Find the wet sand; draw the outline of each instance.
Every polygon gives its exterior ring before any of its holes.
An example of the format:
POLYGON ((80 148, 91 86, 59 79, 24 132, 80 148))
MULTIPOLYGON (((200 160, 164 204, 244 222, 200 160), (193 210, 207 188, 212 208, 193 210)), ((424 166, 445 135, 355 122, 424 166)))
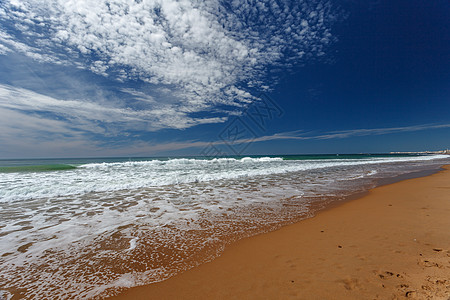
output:
POLYGON ((409 297, 413 299, 450 299, 450 166, 446 166, 444 171, 426 177, 411 179, 373 189, 363 197, 321 212, 314 217, 269 233, 242 240, 229 246, 219 258, 165 281, 125 291, 114 299, 401 299, 409 297))

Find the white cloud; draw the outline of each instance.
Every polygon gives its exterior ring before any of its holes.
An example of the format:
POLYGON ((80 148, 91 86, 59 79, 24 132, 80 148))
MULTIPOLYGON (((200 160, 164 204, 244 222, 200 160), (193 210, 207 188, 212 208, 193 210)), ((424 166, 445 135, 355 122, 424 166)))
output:
MULTIPOLYGON (((113 147, 114 143, 118 143, 137 131, 153 131, 163 128, 185 128, 200 124, 225 122, 226 118, 191 118, 170 105, 154 103, 149 97, 140 101, 148 100, 152 104, 152 108, 138 110, 127 107, 112 106, 112 102, 107 106, 81 100, 61 100, 24 89, 0 84, 0 157, 30 157, 69 156, 140 155, 149 147, 147 142, 130 142, 121 146, 113 147), (108 148, 101 144, 105 141, 104 137, 114 137, 108 141, 108 148)), ((132 90, 124 90, 133 94, 137 97, 145 97, 145 94, 139 93, 132 90)))
POLYGON ((313 137, 316 139, 324 139, 345 138, 357 136, 381 135, 395 133, 410 132, 426 130, 446 128, 450 128, 450 124, 423 124, 421 125, 416 125, 401 127, 382 128, 362 129, 358 129, 339 131, 334 131, 324 134, 313 137))
MULTIPOLYGON (((163 128, 176 128, 181 129, 201 124, 224 122, 226 118, 192 118, 169 104, 157 104, 145 109, 138 110, 127 107, 118 107, 111 104, 103 105, 93 102, 78 100, 60 100, 24 89, 0 84, 0 109, 18 112, 24 115, 21 122, 23 131, 30 129, 28 122, 32 119, 35 127, 33 131, 36 135, 37 130, 45 131, 49 129, 43 122, 51 123, 58 120, 64 121, 64 126, 59 126, 64 133, 63 128, 70 128, 74 130, 103 135, 117 135, 124 134, 128 131, 154 131, 163 128), (40 116, 40 122, 36 122, 36 116, 40 116), (38 124, 42 125, 40 130, 38 124)), ((11 127, 8 118, 4 118, 1 130, 8 131, 11 127)), ((21 127, 17 123, 15 127, 21 127)))
MULTIPOLYGON (((310 140, 333 139, 339 139, 360 136, 383 135, 388 134, 419 131, 428 130, 450 128, 450 124, 425 124, 421 125, 416 125, 400 127, 384 128, 360 129, 327 132, 320 134, 312 135, 300 130, 278 133, 271 135, 262 136, 250 139, 240 139, 232 142, 233 145, 238 145, 248 143, 254 143, 278 140, 310 140)), ((135 146, 139 145, 139 150, 148 153, 154 153, 192 148, 204 148, 212 145, 217 146, 230 145, 230 141, 222 140, 217 140, 212 142, 196 141, 173 142, 167 143, 161 143, 157 145, 150 145, 143 143, 137 143, 135 146)))
MULTIPOLYGON (((144 0, 140 1, 122 0, 78 1, 56 0, 32 0, 16 1, 6 0, 0 6, 0 24, 14 26, 14 30, 10 28, 0 32, 0 55, 12 51, 19 52, 39 61, 77 66, 101 75, 123 81, 137 79, 171 90, 170 94, 157 101, 166 101, 170 95, 171 111, 165 106, 160 113, 170 113, 171 118, 160 118, 175 121, 167 127, 184 128, 191 126, 192 122, 187 115, 181 113, 206 111, 220 104, 240 107, 254 100, 247 87, 261 86, 266 90, 270 88, 262 80, 268 65, 292 64, 324 53, 324 48, 332 39, 330 25, 336 15, 327 1, 301 1, 283 2, 268 0, 201 1, 193 0, 144 0)), ((162 126, 163 122, 158 122, 156 126, 162 126)))
MULTIPOLYGON (((275 140, 311 140, 334 139, 339 139, 360 136, 383 135, 388 134, 419 131, 437 129, 450 128, 450 124, 424 124, 420 125, 416 125, 400 127, 381 128, 361 129, 357 129, 337 131, 332 131, 314 135, 308 134, 301 130, 279 133, 271 135, 258 137, 247 142, 259 142, 275 140)), ((245 142, 245 140, 235 142, 238 143, 245 142)))

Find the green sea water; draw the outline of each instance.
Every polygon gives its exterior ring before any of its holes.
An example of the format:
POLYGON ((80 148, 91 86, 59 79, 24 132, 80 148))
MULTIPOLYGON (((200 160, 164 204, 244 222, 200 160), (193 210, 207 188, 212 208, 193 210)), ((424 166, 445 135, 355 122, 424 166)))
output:
POLYGON ((41 165, 19 166, 14 166, 0 167, 0 173, 25 172, 36 172, 55 171, 68 170, 72 169, 76 169, 76 166, 64 164, 48 164, 46 165, 41 165))

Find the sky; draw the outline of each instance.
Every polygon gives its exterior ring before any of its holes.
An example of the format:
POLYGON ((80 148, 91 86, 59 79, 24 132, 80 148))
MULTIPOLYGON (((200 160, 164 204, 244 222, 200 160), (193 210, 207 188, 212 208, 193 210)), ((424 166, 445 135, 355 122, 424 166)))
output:
POLYGON ((356 1, 218 0, 101 0, 97 1, 39 0, 2 0, 0 4, 0 158, 48 158, 57 157, 246 155, 328 153, 380 153, 394 151, 442 150, 450 147, 450 2, 443 0, 356 1))

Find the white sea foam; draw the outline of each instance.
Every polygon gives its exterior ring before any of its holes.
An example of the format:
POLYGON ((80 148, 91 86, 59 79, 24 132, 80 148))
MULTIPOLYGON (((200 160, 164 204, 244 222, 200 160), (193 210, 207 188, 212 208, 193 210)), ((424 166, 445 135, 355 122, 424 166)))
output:
POLYGON ((13 295, 10 293, 9 292, 0 290, 0 299, 3 300, 8 300, 12 299, 13 295))
MULTIPOLYGON (((338 196, 372 186, 373 178, 393 176, 435 164, 448 156, 429 156, 350 159, 298 160, 284 160, 280 157, 196 159, 176 159, 84 164, 73 170, 29 173, 0 173, 0 259, 1 277, 0 290, 13 287, 26 288, 28 298, 89 298, 119 287, 127 287, 162 280, 196 264, 183 254, 208 249, 220 249, 231 233, 240 236, 256 232, 268 224, 275 225, 302 214, 308 215, 311 201, 321 201, 327 196, 338 196)), ((211 250, 211 258, 220 250, 211 250)))
POLYGON ((0 201, 12 201, 22 199, 31 199, 82 194, 93 192, 104 192, 179 184, 200 182, 275 174, 341 166, 350 166, 402 162, 424 161, 445 158, 445 155, 436 155, 432 156, 406 157, 373 158, 369 159, 337 159, 321 161, 313 160, 284 160, 278 157, 265 157, 257 158, 245 157, 241 159, 223 158, 209 160, 195 159, 171 159, 166 161, 160 160, 122 162, 110 163, 98 163, 81 165, 77 169, 51 173, 40 172, 34 173, 0 173, 0 201))

